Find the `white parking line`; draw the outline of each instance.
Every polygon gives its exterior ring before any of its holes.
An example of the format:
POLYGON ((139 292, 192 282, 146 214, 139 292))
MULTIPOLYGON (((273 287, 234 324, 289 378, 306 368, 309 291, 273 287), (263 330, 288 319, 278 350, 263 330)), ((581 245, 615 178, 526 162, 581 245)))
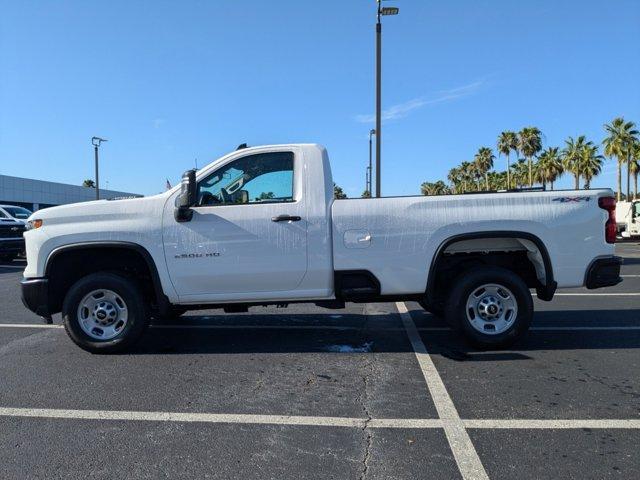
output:
POLYGON ((478 479, 488 479, 488 476, 453 402, 418 332, 406 306, 403 302, 397 302, 396 305, 416 357, 420 366, 439 417, 443 422, 443 427, 451 449, 461 474, 463 480, 478 479))
MULTIPOLYGON (((368 428, 391 429, 424 429, 445 428, 447 421, 443 419, 393 418, 372 419, 343 417, 236 414, 226 414, 174 412, 106 410, 58 409, 0 407, 0 417, 41 418, 80 420, 170 422, 224 424, 244 424, 267 425, 363 428, 366 424, 368 428)), ((460 421, 466 428, 483 429, 580 429, 584 428, 601 429, 640 429, 640 420, 635 419, 465 419, 460 421)))
POLYGON ((64 327, 62 325, 52 324, 0 324, 0 328, 33 328, 56 329, 60 329, 64 327))
POLYGON ((620 275, 620 277, 625 278, 640 278, 640 275, 628 274, 626 275, 620 275))
POLYGON ((631 293, 555 293, 555 296, 592 296, 596 297, 601 296, 599 297, 610 296, 640 296, 640 292, 635 292, 631 293))
MULTIPOLYGON (((640 331, 640 326, 548 326, 542 327, 531 327, 529 331, 640 331)), ((422 327, 416 329, 419 331, 430 332, 449 331, 452 330, 447 327, 422 327)))
MULTIPOLYGON (((90 410, 64 409, 15 408, 1 407, 0 416, 94 420, 146 421, 167 422, 191 422, 241 424, 286 425, 353 427, 363 428, 368 420, 363 418, 299 416, 279 415, 224 414, 174 412, 124 411, 90 410)), ((439 426, 434 424, 434 429, 439 426)))
POLYGON ((469 419, 464 421, 466 428, 489 429, 580 429, 584 428, 599 429, 640 429, 640 420, 635 419, 549 419, 469 419))
POLYGON ((535 331, 633 331, 640 330, 640 326, 573 326, 549 326, 545 327, 531 327, 530 330, 535 331))

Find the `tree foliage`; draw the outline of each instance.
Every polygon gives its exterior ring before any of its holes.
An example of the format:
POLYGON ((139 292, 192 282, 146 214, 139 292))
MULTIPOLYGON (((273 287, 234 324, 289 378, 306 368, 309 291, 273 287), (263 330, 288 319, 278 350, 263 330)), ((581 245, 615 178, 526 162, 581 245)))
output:
POLYGON ((598 145, 588 139, 583 135, 567 138, 564 148, 554 147, 547 147, 543 150, 542 133, 536 126, 523 127, 518 133, 508 130, 500 132, 496 144, 496 152, 508 158, 505 171, 493 171, 495 156, 489 147, 481 147, 475 155, 473 161, 464 161, 449 170, 447 176, 448 184, 441 180, 421 183, 421 193, 425 195, 437 195, 445 193, 457 194, 483 190, 505 190, 515 187, 519 188, 539 184, 546 188, 548 184, 553 191, 555 182, 565 173, 573 174, 575 188, 579 190, 582 179, 584 189, 590 189, 593 178, 601 173, 605 157, 616 159, 618 163, 618 199, 631 197, 630 181, 633 177, 633 199, 638 197, 637 185, 640 174, 640 135, 634 123, 619 117, 604 126, 607 137, 602 141, 604 157, 600 152, 598 145), (622 168, 627 165, 627 196, 622 193, 622 168), (510 156, 514 152, 516 156, 515 162, 510 162, 510 156), (517 158, 520 154, 525 158, 517 158))
POLYGON ((334 189, 334 198, 337 199, 346 199, 347 197, 347 195, 346 195, 341 187, 334 183, 333 185, 334 189))

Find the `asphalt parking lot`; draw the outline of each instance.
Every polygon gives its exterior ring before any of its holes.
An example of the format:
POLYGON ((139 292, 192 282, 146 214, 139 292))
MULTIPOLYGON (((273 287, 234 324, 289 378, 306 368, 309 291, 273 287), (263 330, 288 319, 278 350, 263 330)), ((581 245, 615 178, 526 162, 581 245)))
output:
POLYGON ((221 315, 219 311, 195 312, 172 324, 152 327, 133 353, 108 356, 90 355, 72 344, 58 323, 48 327, 22 306, 19 297, 20 261, 0 268, 0 478, 312 478, 445 479, 640 478, 640 243, 617 244, 617 253, 625 258, 622 285, 594 291, 576 289, 561 291, 551 304, 536 300, 535 324, 527 338, 510 351, 473 351, 458 339, 443 324, 413 303, 352 305, 337 312, 299 304, 288 309, 254 308, 247 314, 221 315))

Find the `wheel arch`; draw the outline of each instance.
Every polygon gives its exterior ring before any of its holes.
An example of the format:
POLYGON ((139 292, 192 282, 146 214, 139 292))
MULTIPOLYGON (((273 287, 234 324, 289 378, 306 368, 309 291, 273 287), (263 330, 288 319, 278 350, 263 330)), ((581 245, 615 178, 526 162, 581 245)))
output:
POLYGON ((535 246, 541 257, 545 281, 537 290, 538 297, 543 300, 551 300, 557 286, 555 281, 551 259, 547 248, 542 240, 537 236, 529 232, 509 230, 498 230, 494 231, 482 231, 452 235, 441 242, 431 260, 428 272, 426 293, 426 298, 430 300, 434 298, 436 289, 435 280, 438 264, 444 255, 445 251, 451 246, 457 243, 470 240, 497 239, 520 239, 530 242, 535 246))
POLYGON ((121 241, 97 241, 95 242, 80 242, 61 246, 54 249, 48 255, 45 263, 44 272, 46 278, 51 278, 58 260, 73 252, 85 252, 93 250, 113 250, 114 252, 118 250, 132 252, 140 257, 148 270, 152 285, 152 289, 158 309, 162 311, 169 308, 170 303, 164 292, 156 263, 147 249, 141 245, 133 242, 121 241))

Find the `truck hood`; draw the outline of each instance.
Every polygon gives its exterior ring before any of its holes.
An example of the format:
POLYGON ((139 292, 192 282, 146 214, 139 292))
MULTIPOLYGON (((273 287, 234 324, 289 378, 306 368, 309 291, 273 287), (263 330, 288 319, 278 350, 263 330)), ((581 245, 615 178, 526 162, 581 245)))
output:
POLYGON ((114 200, 100 200, 70 204, 47 208, 38 211, 29 216, 29 221, 36 219, 43 219, 43 227, 67 223, 80 223, 131 219, 143 215, 147 216, 158 210, 163 208, 167 195, 161 194, 148 197, 129 198, 114 200))

